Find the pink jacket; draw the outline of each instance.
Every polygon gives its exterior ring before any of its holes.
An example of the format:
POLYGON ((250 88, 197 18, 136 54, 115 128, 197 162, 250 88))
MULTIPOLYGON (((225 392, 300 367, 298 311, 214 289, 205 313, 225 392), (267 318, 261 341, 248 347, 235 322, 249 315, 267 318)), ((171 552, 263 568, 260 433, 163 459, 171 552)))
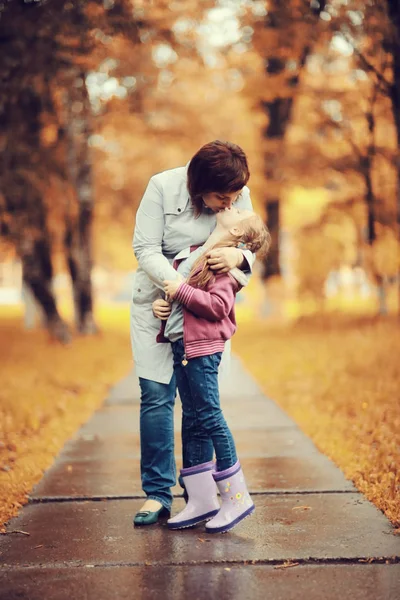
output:
MULTIPOLYGON (((180 285, 174 298, 183 305, 184 325, 184 338, 185 354, 187 359, 213 354, 224 350, 225 341, 231 338, 236 330, 236 324, 234 308, 236 292, 242 287, 230 273, 216 274, 214 281, 209 283, 206 289, 195 288, 185 282, 180 285)), ((163 337, 163 331, 165 327, 165 321, 157 338, 157 342, 170 341, 163 337)))
POLYGON ((196 288, 182 282, 174 298, 184 306, 184 339, 185 353, 187 359, 223 351, 226 340, 230 339, 236 330, 236 324, 234 308, 235 297, 240 286, 231 274, 216 274, 214 282, 210 282, 205 289, 196 288))

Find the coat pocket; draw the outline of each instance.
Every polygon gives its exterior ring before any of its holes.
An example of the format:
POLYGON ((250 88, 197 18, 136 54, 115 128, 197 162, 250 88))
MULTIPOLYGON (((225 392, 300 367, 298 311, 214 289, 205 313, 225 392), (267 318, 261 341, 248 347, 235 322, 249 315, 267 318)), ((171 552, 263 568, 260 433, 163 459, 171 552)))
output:
POLYGON ((188 197, 184 198, 180 195, 173 195, 165 197, 164 202, 164 215, 180 215, 185 212, 188 207, 189 199, 188 197))
POLYGON ((156 287, 146 274, 145 272, 140 269, 138 269, 135 274, 133 281, 132 302, 136 305, 149 305, 149 308, 155 299, 162 297, 162 291, 156 287))

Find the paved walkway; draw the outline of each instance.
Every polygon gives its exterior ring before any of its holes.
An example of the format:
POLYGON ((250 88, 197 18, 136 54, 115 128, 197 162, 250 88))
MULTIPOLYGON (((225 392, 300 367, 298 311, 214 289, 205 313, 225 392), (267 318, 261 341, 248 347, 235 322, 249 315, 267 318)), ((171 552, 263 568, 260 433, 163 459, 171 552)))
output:
MULTIPOLYGON (((130 375, 112 390, 104 405, 64 448, 61 454, 32 493, 31 501, 9 525, 8 529, 28 532, 0 536, 0 599, 54 600, 107 599, 171 600, 191 598, 198 600, 252 599, 273 600, 328 600, 348 598, 352 600, 400 600, 400 536, 395 536, 388 520, 355 489, 330 460, 321 454, 290 418, 262 393, 254 381, 235 358, 229 383, 223 386, 222 395, 225 415, 233 429, 239 455, 256 507, 255 514, 227 535, 207 535, 202 527, 175 532, 168 531, 164 523, 145 528, 132 528, 132 517, 143 502, 139 478, 138 389, 134 376, 130 375)), ((183 508, 183 499, 179 497, 174 501, 174 512, 183 508)), ((179 467, 179 434, 177 430, 176 443, 179 467)), ((179 409, 177 405, 176 423, 179 428, 179 409)))

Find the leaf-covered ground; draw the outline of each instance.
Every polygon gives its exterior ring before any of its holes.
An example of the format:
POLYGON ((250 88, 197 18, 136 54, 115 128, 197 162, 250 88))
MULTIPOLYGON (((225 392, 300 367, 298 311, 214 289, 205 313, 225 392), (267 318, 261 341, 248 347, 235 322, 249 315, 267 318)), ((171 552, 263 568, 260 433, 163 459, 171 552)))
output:
MULTIPOLYGON (((395 526, 400 527, 400 344, 400 323, 394 318, 381 320, 333 317, 318 321, 305 321, 297 326, 273 328, 267 324, 243 320, 233 340, 233 347, 270 397, 275 399, 313 440, 321 451, 330 456, 359 489, 391 519, 395 526)), ((0 333, 2 341, 0 352, 1 377, 0 400, 0 525, 14 515, 25 501, 29 492, 67 440, 103 401, 108 388, 125 374, 131 366, 127 308, 101 313, 102 335, 92 338, 76 338, 68 348, 49 342, 45 332, 23 332, 19 317, 0 318, 0 333)))
POLYGON ((103 315, 102 334, 88 338, 76 338, 70 346, 65 346, 49 341, 46 333, 42 331, 23 331, 20 317, 0 316, 0 335, 2 342, 0 348, 1 382, 0 393, 0 526, 18 511, 34 484, 38 482, 64 444, 90 416, 105 398, 108 388, 126 374, 131 366, 131 353, 129 341, 129 326, 128 309, 119 317, 119 322, 109 320, 110 314, 103 315))
POLYGON ((400 526, 400 321, 394 317, 378 321, 368 318, 331 317, 312 321, 308 320, 287 328, 274 328, 264 323, 241 323, 233 341, 233 348, 240 355, 248 369, 260 383, 268 396, 273 398, 292 417, 323 453, 329 456, 368 498, 383 511, 396 527, 400 526))

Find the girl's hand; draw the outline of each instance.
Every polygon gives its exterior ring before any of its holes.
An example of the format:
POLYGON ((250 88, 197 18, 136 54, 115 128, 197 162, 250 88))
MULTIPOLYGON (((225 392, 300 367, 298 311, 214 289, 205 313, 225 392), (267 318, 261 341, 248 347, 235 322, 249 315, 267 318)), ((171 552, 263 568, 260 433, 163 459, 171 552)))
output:
POLYGON ((164 290, 166 294, 166 298, 170 300, 173 300, 177 291, 184 279, 183 277, 179 275, 179 277, 175 280, 166 280, 163 282, 164 286, 164 290))
POLYGON ((220 273, 226 273, 235 267, 239 267, 243 261, 243 253, 237 247, 223 247, 211 250, 206 253, 207 261, 213 271, 220 273))
POLYGON ((167 320, 171 312, 171 304, 167 301, 162 299, 158 299, 153 302, 152 307, 153 313, 155 317, 161 320, 167 320))

